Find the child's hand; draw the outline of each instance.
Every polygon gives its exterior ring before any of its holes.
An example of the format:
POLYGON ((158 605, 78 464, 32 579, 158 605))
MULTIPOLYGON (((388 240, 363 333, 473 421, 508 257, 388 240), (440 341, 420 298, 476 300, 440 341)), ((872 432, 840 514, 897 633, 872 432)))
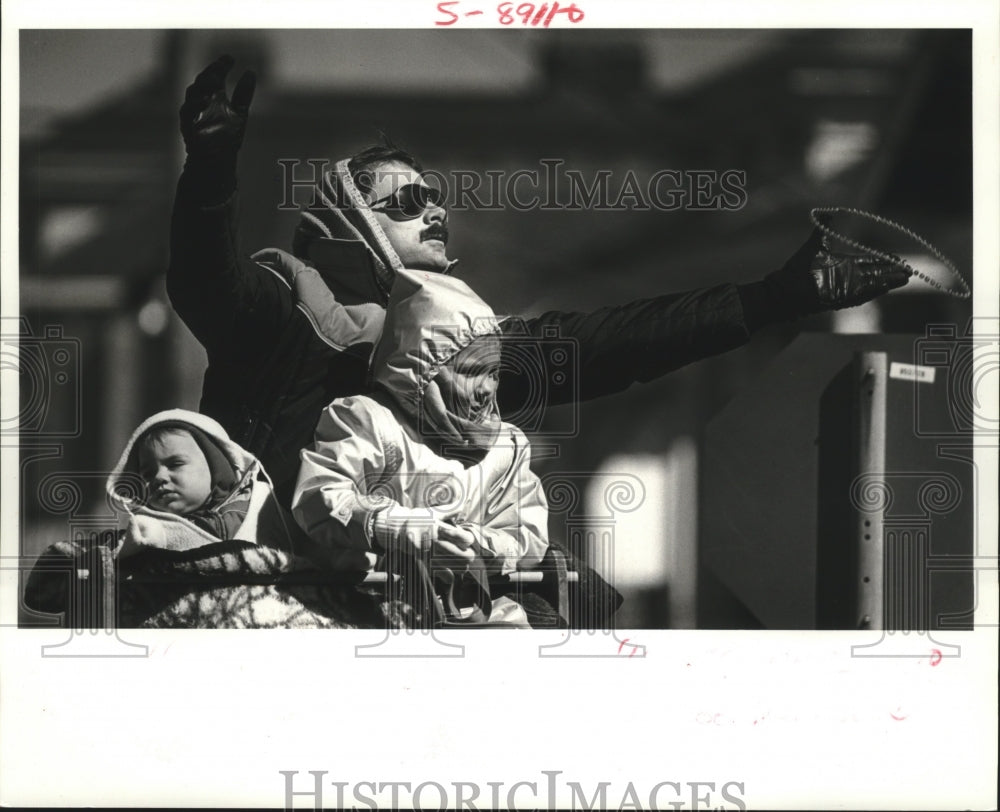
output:
POLYGON ((474 535, 468 530, 442 521, 438 526, 437 540, 434 545, 434 561, 450 566, 466 566, 475 559, 475 552, 473 546, 476 540, 474 535))
POLYGON ((446 521, 438 524, 438 539, 452 543, 463 550, 469 548, 475 543, 476 539, 473 533, 467 529, 450 523, 446 521))

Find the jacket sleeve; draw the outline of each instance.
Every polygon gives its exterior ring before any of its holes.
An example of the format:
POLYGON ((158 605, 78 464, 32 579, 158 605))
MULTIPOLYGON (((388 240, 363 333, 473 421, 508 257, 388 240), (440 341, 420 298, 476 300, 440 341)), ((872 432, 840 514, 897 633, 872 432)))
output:
POLYGON ((514 449, 514 470, 508 484, 490 497, 484 507, 481 524, 466 525, 476 537, 488 570, 507 574, 516 570, 536 567, 543 558, 548 547, 548 507, 541 481, 530 469, 530 444, 518 429, 513 433, 514 449))
POLYGON ((371 569, 378 556, 373 547, 371 525, 377 511, 387 508, 391 504, 387 498, 368 495, 383 478, 392 453, 388 453, 378 426, 378 417, 368 405, 368 399, 351 397, 335 400, 321 413, 312 445, 302 450, 300 470, 292 502, 292 513, 299 526, 321 547, 330 550, 330 561, 336 569, 371 569))
POLYGON ((636 382, 647 382, 692 362, 742 346, 750 337, 736 284, 723 285, 602 308, 589 313, 551 311, 532 319, 511 318, 503 321, 505 370, 498 392, 502 412, 508 415, 543 392, 548 407, 620 392, 636 382), (568 370, 563 354, 554 351, 560 347, 567 349, 572 367, 568 370), (523 360, 529 353, 535 360, 529 364, 523 360))
POLYGON ((178 183, 171 223, 170 258, 167 274, 167 291, 174 309, 199 341, 211 353, 238 351, 253 352, 269 343, 289 317, 294 306, 288 286, 269 271, 241 255, 237 235, 238 193, 233 189, 218 202, 206 190, 198 169, 188 167, 182 174, 178 183))

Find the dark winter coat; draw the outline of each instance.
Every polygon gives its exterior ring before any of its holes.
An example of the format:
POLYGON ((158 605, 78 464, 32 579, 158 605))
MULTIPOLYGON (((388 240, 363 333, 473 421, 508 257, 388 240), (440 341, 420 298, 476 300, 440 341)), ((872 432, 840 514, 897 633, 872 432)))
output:
MULTIPOLYGON (((310 443, 320 413, 333 399, 366 392, 369 357, 379 334, 393 262, 372 230, 370 212, 323 207, 305 213, 295 244, 297 257, 272 248, 250 258, 242 255, 237 238, 236 192, 217 205, 207 205, 204 187, 195 173, 187 169, 179 182, 172 223, 168 292, 175 310, 204 347, 208 356, 200 410, 219 421, 234 440, 259 458, 273 478, 279 499, 288 506, 299 466, 299 451, 310 443), (322 330, 322 307, 315 304, 307 286, 295 284, 319 280, 352 313, 354 328, 347 334, 331 334, 322 330)), ((705 289, 656 297, 585 313, 550 311, 534 319, 508 318, 502 324, 506 335, 523 335, 530 348, 535 341, 542 367, 550 361, 542 345, 556 336, 576 342, 580 377, 547 375, 546 407, 620 392, 636 381, 647 381, 696 360, 740 346, 750 335, 736 284, 725 284, 705 289)), ((532 399, 531 364, 505 359, 498 394, 502 417, 517 424, 516 411, 532 399)), ((525 352, 525 340, 512 350, 506 341, 504 352, 525 352)), ((340 183, 335 172, 330 172, 324 183, 340 183)))

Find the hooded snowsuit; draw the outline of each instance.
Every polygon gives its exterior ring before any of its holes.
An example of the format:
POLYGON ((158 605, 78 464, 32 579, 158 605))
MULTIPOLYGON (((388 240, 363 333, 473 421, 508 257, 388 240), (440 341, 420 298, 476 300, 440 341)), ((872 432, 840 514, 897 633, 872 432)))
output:
POLYGON ((427 386, 453 356, 479 338, 501 332, 493 312, 462 281, 443 275, 401 270, 396 273, 383 334, 373 362, 374 394, 335 399, 321 414, 313 444, 302 452, 302 463, 293 501, 293 515, 314 541, 340 551, 340 563, 345 569, 374 567, 379 552, 373 542, 372 525, 377 513, 397 507, 428 509, 428 519, 455 517, 476 536, 478 551, 491 571, 504 574, 539 564, 547 548, 547 503, 539 480, 530 470, 530 445, 519 428, 500 421, 498 430, 473 463, 441 448, 430 428, 422 423, 422 406, 427 386))

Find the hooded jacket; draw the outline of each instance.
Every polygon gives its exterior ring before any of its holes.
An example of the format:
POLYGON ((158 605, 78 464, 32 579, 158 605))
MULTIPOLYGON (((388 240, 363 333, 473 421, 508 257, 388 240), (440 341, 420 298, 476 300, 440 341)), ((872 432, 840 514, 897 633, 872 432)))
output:
MULTIPOLYGON (((318 414, 335 398, 366 393, 369 358, 379 335, 389 288, 402 265, 341 161, 321 179, 314 203, 304 210, 293 244, 294 255, 275 249, 260 250, 250 261, 240 254, 236 233, 237 192, 206 180, 197 168, 187 167, 179 181, 173 216, 167 290, 175 310, 204 347, 208 358, 199 410, 216 418, 233 439, 259 457, 274 479, 280 501, 288 505, 298 468, 298 451, 310 443, 318 414)), ((579 379, 546 371, 545 406, 553 406, 621 391, 636 381, 647 381, 690 362, 742 345, 750 337, 736 285, 728 284, 702 290, 662 296, 588 313, 548 312, 535 319, 507 318, 500 325, 505 335, 519 335, 529 342, 566 338, 576 345, 579 379)), ((537 365, 512 356, 503 363, 498 402, 502 414, 516 414, 523 404, 537 400, 537 381, 530 370, 549 361, 545 353, 538 352, 537 365)), ((504 344, 503 354, 525 353, 525 344, 504 344)))
MULTIPOLYGON (((220 424, 210 417, 181 409, 174 409, 155 414, 141 423, 132 434, 106 483, 109 501, 123 514, 128 516, 128 524, 122 536, 118 556, 122 558, 150 550, 184 552, 224 541, 240 541, 257 545, 258 534, 265 530, 261 525, 262 509, 274 499, 272 488, 258 460, 230 439, 220 424), (204 520, 156 509, 145 503, 146 487, 138 472, 136 442, 147 432, 155 427, 188 429, 206 455, 213 477, 213 493, 204 520)), ((268 545, 288 549, 291 545, 288 530, 270 517, 278 518, 273 504, 265 522, 268 545)))
POLYGON ((379 558, 371 536, 375 514, 395 507, 428 509, 427 518, 452 519, 472 531, 489 568, 502 573, 538 565, 547 549, 547 506, 540 482, 530 469, 530 447, 524 434, 515 426, 501 422, 493 443, 474 464, 466 464, 429 443, 419 415, 428 384, 454 355, 482 336, 500 334, 500 327, 492 311, 462 281, 444 275, 400 270, 396 274, 384 330, 373 364, 374 395, 335 399, 321 415, 313 444, 302 452, 302 464, 293 501, 293 516, 314 541, 342 551, 341 564, 346 569, 373 567, 379 558))
POLYGON ((110 503, 127 519, 127 526, 105 542, 60 541, 45 550, 28 577, 24 595, 25 604, 36 611, 71 614, 74 623, 104 623, 104 618, 91 616, 92 596, 104 594, 105 562, 114 560, 116 623, 121 627, 201 628, 329 628, 384 627, 387 621, 394 623, 391 604, 380 610, 380 599, 345 582, 327 583, 323 576, 312 576, 316 565, 330 567, 322 551, 303 535, 290 515, 283 516, 269 480, 258 460, 230 439, 223 428, 212 418, 177 408, 151 416, 134 431, 105 485, 110 503), (209 464, 217 490, 210 498, 210 509, 217 517, 232 507, 240 518, 223 539, 186 517, 146 506, 146 489, 136 467, 136 442, 156 425, 186 428, 199 444, 209 442, 209 464), (65 576, 74 571, 87 570, 90 591, 84 593, 65 576), (304 571, 306 580, 295 583, 282 580, 304 571))

